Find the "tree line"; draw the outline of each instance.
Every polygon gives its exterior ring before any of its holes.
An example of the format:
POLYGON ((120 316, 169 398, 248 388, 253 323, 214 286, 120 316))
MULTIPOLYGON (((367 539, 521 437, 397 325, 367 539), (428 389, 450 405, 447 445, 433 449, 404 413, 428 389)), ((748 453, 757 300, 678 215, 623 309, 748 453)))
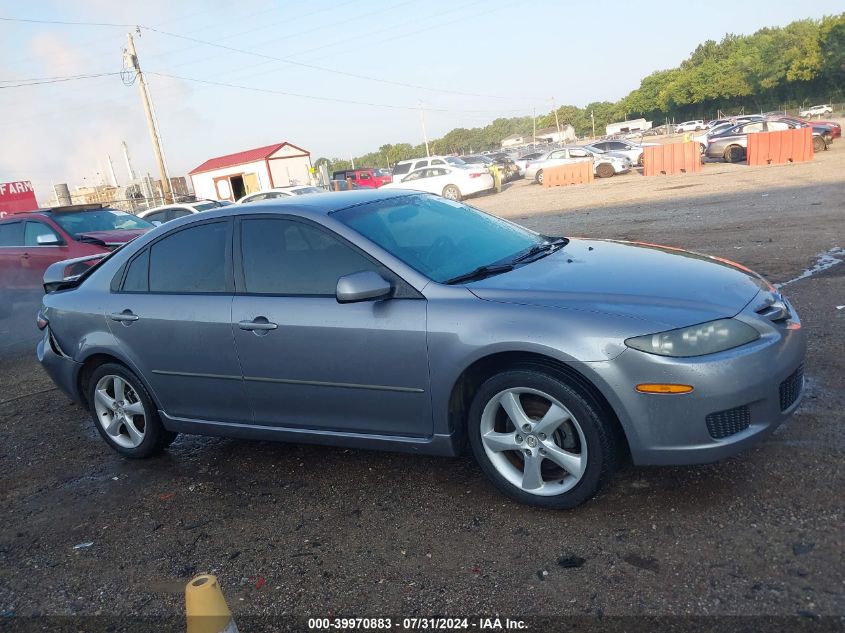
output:
MULTIPOLYGON (((818 102, 842 101, 845 88, 845 13, 816 20, 799 20, 782 27, 763 28, 751 35, 726 34, 719 42, 708 40, 701 44, 676 68, 657 71, 642 79, 640 86, 618 101, 591 103, 582 108, 570 104, 556 108, 560 125, 572 124, 578 136, 592 135, 594 122, 596 134, 602 134, 608 123, 642 117, 655 121, 712 118, 719 112, 757 112, 782 109, 818 102)), ((455 129, 429 143, 432 154, 468 153, 499 148, 502 139, 512 134, 531 134, 535 123, 531 116, 496 119, 485 127, 455 129)), ((398 161, 426 155, 424 144, 383 144, 378 150, 355 158, 355 167, 390 167, 398 161)), ((536 118, 537 129, 555 126, 555 112, 551 111, 536 118)), ((351 167, 350 162, 342 159, 318 159, 329 163, 330 169, 345 169, 351 167)))

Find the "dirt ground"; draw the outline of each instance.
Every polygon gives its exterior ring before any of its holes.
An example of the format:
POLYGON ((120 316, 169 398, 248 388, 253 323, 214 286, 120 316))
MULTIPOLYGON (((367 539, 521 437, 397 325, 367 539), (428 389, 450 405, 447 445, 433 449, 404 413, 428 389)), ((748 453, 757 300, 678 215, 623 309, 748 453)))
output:
POLYGON ((845 443, 845 266, 827 263, 845 260, 845 143, 841 140, 811 163, 770 167, 708 164, 699 175, 646 178, 637 173, 555 190, 518 181, 501 194, 474 199, 473 204, 547 234, 631 239, 674 245, 739 261, 778 282, 799 311, 808 333, 807 395, 797 414, 759 447, 719 464, 680 468, 624 468, 594 501, 571 512, 548 512, 515 505, 493 490, 470 457, 450 459, 213 438, 181 437, 163 457, 127 462, 105 447, 85 412, 55 390, 32 356, 31 307, 19 307, 19 326, 0 325, 0 456, 0 615, 182 615, 184 583, 198 572, 217 573, 236 618, 259 614, 308 616, 477 614, 530 615, 698 615, 845 616, 845 470, 842 457, 845 443))

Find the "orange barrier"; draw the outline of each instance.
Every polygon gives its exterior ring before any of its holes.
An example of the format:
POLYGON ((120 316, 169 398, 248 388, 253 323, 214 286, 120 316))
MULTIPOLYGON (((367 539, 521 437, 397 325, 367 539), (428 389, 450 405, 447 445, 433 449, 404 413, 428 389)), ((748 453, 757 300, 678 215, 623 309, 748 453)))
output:
POLYGON ((795 162, 804 162, 812 160, 814 155, 813 146, 812 129, 807 127, 788 130, 748 134, 747 153, 747 161, 749 165, 781 164, 795 162))
POLYGON ((593 163, 590 159, 589 161, 581 161, 547 168, 543 170, 543 187, 548 188, 558 186, 589 183, 594 180, 593 163))
POLYGON ((644 147, 643 168, 644 176, 661 175, 670 175, 697 172, 701 172, 701 157, 698 144, 694 142, 680 143, 644 147))

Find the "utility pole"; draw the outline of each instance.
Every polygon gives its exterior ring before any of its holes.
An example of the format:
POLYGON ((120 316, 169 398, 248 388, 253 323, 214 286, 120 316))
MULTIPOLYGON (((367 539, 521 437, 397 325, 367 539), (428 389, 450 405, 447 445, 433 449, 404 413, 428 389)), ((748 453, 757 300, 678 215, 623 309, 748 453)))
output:
POLYGON ((160 134, 156 123, 148 87, 142 72, 135 47, 133 36, 130 32, 128 36, 128 46, 125 53, 135 73, 135 78, 138 82, 150 135, 162 184, 162 191, 166 205, 173 202, 173 193, 162 149, 160 134))
POLYGON ((561 133, 561 132, 558 113, 554 99, 552 100, 557 130, 558 138, 558 142, 562 141, 560 137, 561 133))
POLYGON ((419 104, 420 118, 423 137, 426 149, 426 156, 430 158, 430 151, 428 139, 425 124, 424 113, 422 107, 422 103, 420 100, 419 104))

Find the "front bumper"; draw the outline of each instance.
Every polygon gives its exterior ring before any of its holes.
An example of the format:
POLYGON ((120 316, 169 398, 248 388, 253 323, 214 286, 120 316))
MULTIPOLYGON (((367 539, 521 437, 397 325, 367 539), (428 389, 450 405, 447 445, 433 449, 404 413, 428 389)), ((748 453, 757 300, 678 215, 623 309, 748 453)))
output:
POLYGON ((617 402, 613 403, 626 434, 634 463, 641 465, 677 465, 713 462, 736 454, 769 435, 797 409, 803 395, 803 376, 800 372, 806 352, 806 339, 797 316, 790 306, 793 317, 788 324, 775 324, 750 311, 736 316, 761 331, 761 338, 755 342, 721 353, 693 358, 668 358, 628 349, 611 362, 597 366, 617 402), (694 386, 692 393, 671 395, 639 393, 634 386, 644 382, 686 384, 694 386), (725 420, 729 420, 727 436, 713 430, 725 420), (781 391, 789 391, 784 407, 781 391))
POLYGON ((82 365, 63 353, 51 335, 49 327, 45 329, 45 335, 39 342, 36 349, 37 358, 55 384, 74 402, 80 403, 80 395, 77 388, 79 375, 82 365))

